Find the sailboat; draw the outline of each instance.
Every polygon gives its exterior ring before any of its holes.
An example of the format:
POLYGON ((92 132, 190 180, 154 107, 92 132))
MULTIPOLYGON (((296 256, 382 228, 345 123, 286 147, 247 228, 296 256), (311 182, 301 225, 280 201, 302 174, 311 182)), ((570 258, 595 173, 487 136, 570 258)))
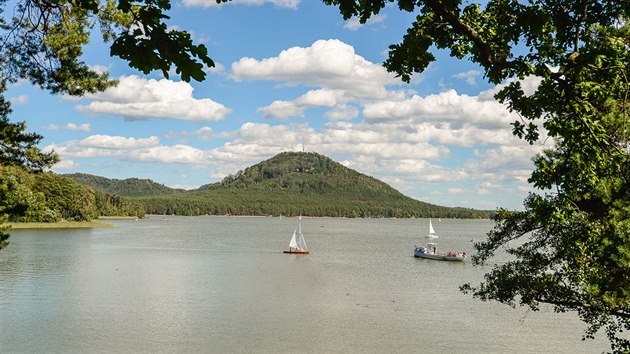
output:
MULTIPOLYGON (((464 261, 467 256, 466 252, 458 252, 450 251, 445 253, 441 252, 438 252, 437 245, 435 242, 428 242, 425 247, 415 246, 414 257, 421 258, 437 260, 446 261, 464 261)), ((431 217, 429 220, 429 234, 425 237, 430 238, 438 238, 432 226, 431 217)))
POLYGON ((436 234, 432 225, 431 218, 429 218, 429 234, 425 237, 430 238, 438 238, 438 235, 436 234))
POLYGON ((289 249, 282 252, 288 254, 309 254, 305 240, 301 230, 301 215, 299 218, 298 224, 295 229, 289 244, 289 249))
POLYGON ((414 252, 414 257, 444 261, 464 261, 467 256, 467 252, 456 252, 450 251, 446 253, 438 252, 436 243, 430 242, 425 246, 427 247, 416 246, 414 252))

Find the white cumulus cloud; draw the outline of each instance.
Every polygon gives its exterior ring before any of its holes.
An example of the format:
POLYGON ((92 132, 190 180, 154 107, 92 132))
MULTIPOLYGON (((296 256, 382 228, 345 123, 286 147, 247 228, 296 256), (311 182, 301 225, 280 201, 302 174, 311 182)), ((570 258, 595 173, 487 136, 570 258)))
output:
POLYGON ((358 116, 359 111, 356 107, 349 105, 342 104, 334 107, 332 109, 325 113, 325 116, 332 121, 336 121, 343 120, 352 119, 358 116))
POLYGON ((153 147, 159 145, 159 140, 155 135, 148 138, 139 138, 104 135, 92 135, 78 142, 77 146, 92 148, 119 150, 123 150, 153 147))
POLYGON ((384 86, 389 85, 398 85, 402 82, 380 65, 369 62, 362 57, 356 54, 353 47, 337 39, 318 40, 309 47, 293 47, 283 51, 276 57, 268 58, 260 60, 246 57, 232 64, 232 75, 237 80, 273 80, 296 84, 332 89, 341 89, 357 97, 386 97, 388 93, 384 86))
POLYGON ((223 105, 208 98, 198 99, 193 97, 193 87, 188 83, 182 81, 178 82, 165 79, 158 80, 141 78, 133 75, 120 77, 118 86, 107 89, 101 93, 86 96, 92 103, 76 106, 79 111, 104 114, 113 114, 122 116, 129 120, 144 120, 156 118, 197 121, 195 122, 212 121, 219 121, 232 111, 223 105))
POLYGON ((287 120, 291 117, 302 116, 304 115, 305 107, 301 106, 294 102, 290 101, 273 101, 270 105, 263 107, 258 108, 257 111, 259 113, 263 113, 264 117, 268 119, 283 120, 287 120))
POLYGON ((113 157, 120 160, 144 162, 198 164, 205 164, 205 152, 196 148, 184 145, 163 146, 155 135, 147 138, 140 138, 105 135, 93 135, 80 140, 48 145, 42 149, 45 151, 55 151, 61 156, 62 160, 69 160, 75 158, 113 157))
POLYGON ((64 130, 73 131, 79 131, 90 132, 91 128, 90 124, 86 123, 81 124, 79 125, 75 123, 68 123, 64 126, 60 126, 56 124, 52 123, 43 127, 45 130, 54 131, 64 130))
POLYGON ((460 95, 453 89, 436 94, 432 94, 424 97, 417 95, 401 100, 384 100, 364 105, 363 116, 366 120, 374 122, 383 121, 400 121, 431 122, 435 123, 448 122, 455 128, 462 125, 467 124, 488 129, 506 129, 515 118, 510 113, 505 106, 493 100, 484 100, 477 96, 460 95))
POLYGON ((333 107, 347 101, 347 99, 343 90, 338 90, 321 89, 317 90, 311 90, 294 100, 290 101, 273 101, 270 105, 258 108, 256 112, 263 113, 266 119, 286 120, 291 117, 299 117, 304 116, 304 113, 307 108, 316 107, 333 107))

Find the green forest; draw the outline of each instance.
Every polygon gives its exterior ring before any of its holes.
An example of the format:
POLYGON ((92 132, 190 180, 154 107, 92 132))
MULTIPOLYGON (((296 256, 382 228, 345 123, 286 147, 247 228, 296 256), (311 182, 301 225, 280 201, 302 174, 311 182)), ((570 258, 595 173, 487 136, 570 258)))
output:
POLYGON ((62 175, 74 180, 79 183, 93 188, 98 190, 105 191, 112 194, 124 196, 141 196, 154 195, 171 194, 185 191, 182 189, 174 189, 155 182, 149 179, 129 178, 122 180, 109 178, 83 173, 72 173, 62 175))
POLYGON ((100 216, 128 216, 143 217, 145 212, 140 204, 132 200, 84 186, 69 178, 50 172, 35 172, 19 166, 0 166, 0 199, 4 201, 0 205, 0 212, 9 222, 58 222, 63 220, 72 221, 89 221, 100 216))
POLYGON ((399 217, 490 218, 493 212, 461 208, 452 208, 425 203, 408 197, 383 182, 348 168, 318 153, 285 152, 224 178, 222 182, 205 185, 195 190, 186 192, 166 187, 149 180, 137 178, 118 180, 83 174, 71 174, 66 176, 97 190, 127 197, 141 204, 148 214, 186 215, 261 215, 353 217, 399 217))

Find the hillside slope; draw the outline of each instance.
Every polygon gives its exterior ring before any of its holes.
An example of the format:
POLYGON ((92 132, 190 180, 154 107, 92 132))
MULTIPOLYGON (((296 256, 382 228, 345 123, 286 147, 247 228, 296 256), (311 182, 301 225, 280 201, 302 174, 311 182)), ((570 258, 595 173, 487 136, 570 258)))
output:
POLYGON ((123 180, 117 179, 111 179, 104 177, 89 174, 79 173, 63 174, 63 176, 74 180, 83 185, 88 186, 103 192, 115 194, 121 196, 149 196, 178 193, 185 191, 182 189, 173 189, 157 183, 149 179, 128 178, 123 180))
POLYGON ((160 214, 199 215, 203 214, 220 215, 280 215, 293 216, 298 215, 348 217, 425 217, 488 218, 493 212, 469 209, 444 207, 415 200, 404 195, 383 182, 348 168, 318 153, 285 152, 226 177, 222 182, 203 186, 197 190, 183 193, 146 196, 135 198, 143 204, 147 213, 160 214))

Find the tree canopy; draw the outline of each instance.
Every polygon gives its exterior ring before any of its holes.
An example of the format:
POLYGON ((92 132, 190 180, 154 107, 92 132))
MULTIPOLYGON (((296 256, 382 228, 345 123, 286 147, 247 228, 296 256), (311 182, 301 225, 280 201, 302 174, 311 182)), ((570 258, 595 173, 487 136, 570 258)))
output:
MULTIPOLYGON (((204 65, 214 66, 214 62, 208 57, 206 46, 194 44, 188 32, 168 27, 164 21, 169 19, 165 12, 171 8, 170 0, 54 0, 50 1, 32 0, 17 0, 12 8, 13 12, 0 19, 3 40, 0 49, 0 64, 2 79, 10 81, 25 79, 54 93, 65 93, 73 95, 100 91, 116 83, 105 73, 99 73, 91 69, 81 59, 84 45, 88 45, 92 31, 99 30, 103 41, 110 44, 110 54, 127 61, 130 66, 147 74, 154 70, 160 70, 167 79, 172 65, 184 81, 205 79, 204 65)), ((6 6, 9 0, 0 0, 0 6, 6 6)))
POLYGON ((36 173, 26 168, 18 166, 0 166, 0 215, 4 216, 11 222, 57 222, 62 220, 81 221, 89 221, 100 216, 123 216, 144 217, 144 211, 141 205, 126 198, 98 191, 80 184, 69 178, 49 172, 36 173))
POLYGON ((513 256, 512 261, 493 267, 479 286, 465 285, 461 289, 483 300, 495 300, 514 306, 518 304, 537 310, 541 303, 552 304, 556 311, 576 311, 589 326, 585 336, 590 338, 601 329, 606 333, 615 352, 629 352, 630 341, 620 333, 630 330, 630 168, 628 158, 628 115, 630 40, 630 1, 594 0, 491 0, 485 3, 438 0, 372 0, 323 0, 326 4, 338 6, 344 18, 357 16, 363 23, 390 3, 396 3, 401 11, 415 12, 417 16, 400 43, 391 45, 385 67, 408 82, 414 73, 423 71, 435 58, 435 50, 448 50, 453 57, 470 60, 482 67, 488 82, 505 85, 495 97, 521 118, 511 125, 515 135, 533 144, 540 139, 540 128, 545 130, 550 147, 534 158, 535 169, 529 180, 540 192, 530 194, 524 201, 524 211, 498 210, 494 227, 486 240, 476 245, 475 264, 487 264, 497 251, 504 251, 513 256), (525 94, 520 80, 535 76, 541 81, 533 94, 525 94))

